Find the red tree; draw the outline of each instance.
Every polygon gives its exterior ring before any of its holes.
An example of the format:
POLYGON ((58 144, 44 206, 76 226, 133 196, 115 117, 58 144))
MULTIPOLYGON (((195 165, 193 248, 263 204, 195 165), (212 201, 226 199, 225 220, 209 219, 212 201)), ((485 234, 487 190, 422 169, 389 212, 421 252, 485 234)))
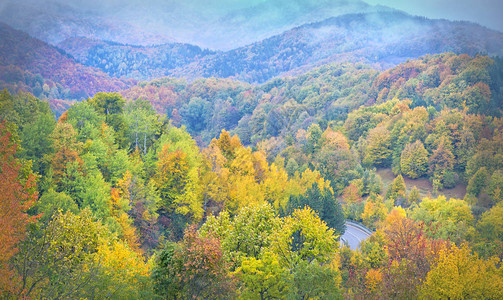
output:
POLYGON ((37 198, 35 186, 35 177, 31 172, 26 176, 21 170, 22 165, 15 157, 17 146, 12 135, 6 126, 6 121, 0 123, 0 229, 0 292, 12 292, 16 281, 15 274, 8 262, 18 252, 17 244, 24 239, 27 225, 35 220, 35 217, 29 216, 26 212, 34 203, 37 198))

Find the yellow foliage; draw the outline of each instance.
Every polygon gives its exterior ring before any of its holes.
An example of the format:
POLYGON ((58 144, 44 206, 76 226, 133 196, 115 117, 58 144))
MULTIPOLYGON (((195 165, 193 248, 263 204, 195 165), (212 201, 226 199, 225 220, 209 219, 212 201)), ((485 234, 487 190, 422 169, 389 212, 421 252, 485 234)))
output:
POLYGON ((385 222, 386 226, 391 227, 395 224, 399 222, 399 220, 403 219, 407 217, 406 211, 403 208, 399 207, 394 207, 392 211, 390 212, 386 218, 385 222))
POLYGON ((459 248, 454 245, 449 249, 445 249, 441 250, 434 266, 428 274, 426 280, 421 288, 421 297, 431 299, 503 299, 503 275, 500 268, 497 267, 499 259, 495 258, 487 260, 480 259, 476 254, 472 254, 468 246, 465 244, 459 248))
POLYGON ((382 282, 383 278, 382 277, 382 273, 378 270, 374 269, 370 269, 367 273, 365 277, 366 281, 366 284, 370 292, 373 293, 377 291, 379 286, 382 282))

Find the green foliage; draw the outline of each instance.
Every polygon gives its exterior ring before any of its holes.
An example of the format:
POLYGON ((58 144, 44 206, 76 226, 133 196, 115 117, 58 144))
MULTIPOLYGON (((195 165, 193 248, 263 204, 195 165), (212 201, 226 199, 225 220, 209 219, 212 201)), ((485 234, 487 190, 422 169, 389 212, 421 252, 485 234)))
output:
POLYGON ((284 298, 289 288, 290 275, 287 268, 281 265, 278 256, 275 254, 267 251, 260 260, 253 257, 243 260, 241 267, 236 270, 235 274, 239 278, 243 285, 241 296, 244 299, 279 299, 284 298))
POLYGON ((280 221, 276 216, 273 208, 269 204, 264 204, 259 206, 251 206, 242 208, 234 218, 233 221, 229 220, 229 215, 225 212, 221 213, 218 218, 210 217, 201 228, 200 231, 204 236, 215 236, 219 238, 222 244, 222 248, 227 259, 232 262, 233 267, 239 266, 242 259, 249 258, 259 258, 262 252, 270 246, 270 235, 279 229, 280 221))
POLYGON ((308 189, 306 193, 297 196, 291 195, 284 212, 285 215, 291 215, 296 209, 300 209, 308 206, 317 213, 321 220, 325 222, 330 228, 334 229, 335 233, 340 236, 345 232, 345 219, 341 204, 335 197, 332 192, 326 189, 321 191, 316 182, 312 187, 308 189))
POLYGON ((339 288, 339 281, 340 275, 338 270, 334 270, 328 265, 321 265, 315 262, 301 261, 292 271, 292 287, 286 299, 343 299, 339 288))
POLYGON ((368 142, 365 156, 362 162, 366 165, 383 166, 381 167, 389 166, 391 162, 391 156, 392 152, 391 147, 391 142, 392 142, 390 133, 385 127, 381 126, 370 130, 367 139, 368 142))
POLYGON ((75 215, 70 212, 63 213, 59 212, 47 225, 41 228, 33 228, 21 248, 15 260, 15 266, 19 269, 22 280, 19 293, 27 297, 37 295, 48 298, 65 297, 71 297, 85 294, 92 289, 96 282, 99 265, 94 261, 93 256, 97 251, 102 238, 106 236, 106 227, 93 220, 90 210, 83 210, 79 215, 75 215))
POLYGON ((402 152, 401 157, 401 172, 405 175, 413 179, 421 177, 427 173, 428 163, 428 153, 424 147, 424 145, 419 140, 411 144, 407 144, 402 152))
POLYGON ((401 203, 406 197, 406 189, 405 182, 402 176, 398 175, 393 181, 388 189, 386 193, 386 199, 390 199, 394 201, 396 203, 401 203))
POLYGON ((298 264, 301 260, 314 261, 321 263, 326 263, 331 261, 337 250, 337 243, 335 239, 334 231, 318 218, 314 211, 307 207, 303 209, 295 210, 293 214, 284 218, 280 229, 272 234, 270 250, 278 253, 280 262, 283 265, 293 267, 298 264))
POLYGON ((428 233, 431 237, 440 238, 457 242, 461 241, 470 235, 473 229, 474 219, 471 213, 470 207, 463 200, 453 199, 446 200, 445 196, 440 196, 436 199, 424 198, 420 204, 411 210, 409 214, 412 219, 423 222, 429 230, 428 233))
POLYGON ((489 181, 489 175, 486 168, 482 167, 477 171, 469 181, 468 184, 467 188, 467 192, 476 196, 479 196, 483 189, 485 188, 489 181))
POLYGON ((51 219, 53 215, 59 211, 65 212, 78 213, 78 207, 74 200, 69 196, 63 192, 59 193, 53 190, 55 189, 50 189, 41 196, 36 206, 37 212, 42 213, 41 221, 46 222, 51 219))

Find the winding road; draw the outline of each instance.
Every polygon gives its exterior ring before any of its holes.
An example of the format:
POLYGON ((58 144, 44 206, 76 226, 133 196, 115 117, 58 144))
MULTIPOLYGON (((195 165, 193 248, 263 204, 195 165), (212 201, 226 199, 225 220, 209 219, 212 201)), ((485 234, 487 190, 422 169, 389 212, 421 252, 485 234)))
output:
POLYGON ((368 238, 372 233, 372 232, 361 225, 350 222, 346 222, 346 230, 344 234, 342 235, 341 240, 349 245, 352 250, 357 250, 361 242, 368 238))

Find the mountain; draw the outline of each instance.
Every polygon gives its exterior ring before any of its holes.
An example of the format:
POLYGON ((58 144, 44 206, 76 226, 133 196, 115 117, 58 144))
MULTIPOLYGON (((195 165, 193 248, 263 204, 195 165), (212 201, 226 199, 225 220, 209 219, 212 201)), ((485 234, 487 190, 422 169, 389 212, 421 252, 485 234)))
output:
POLYGON ((131 22, 127 19, 122 19, 95 11, 83 10, 78 7, 71 6, 69 2, 63 1, 30 1, 7 0, 0 4, 0 20, 5 23, 14 28, 25 32, 36 38, 40 39, 50 44, 54 45, 70 37, 82 36, 133 44, 145 44, 174 42, 173 38, 166 36, 166 34, 159 34, 148 32, 138 25, 131 22))
MULTIPOLYGON (((189 82, 172 78, 164 78, 141 83, 120 93, 127 99, 148 99, 158 112, 167 115, 175 125, 184 125, 191 134, 204 145, 210 142, 223 128, 237 133, 243 143, 255 145, 266 139, 272 139, 270 143, 278 145, 276 138, 283 139, 281 147, 285 146, 288 136, 293 137, 298 131, 307 130, 312 123, 324 124, 345 121, 349 113, 361 107, 371 107, 377 104, 390 103, 397 99, 408 101, 411 107, 428 107, 439 112, 446 108, 464 110, 472 114, 502 116, 503 112, 503 59, 478 55, 474 57, 449 53, 429 55, 402 63, 388 70, 380 71, 367 65, 347 63, 325 65, 298 76, 283 78, 277 78, 260 85, 251 85, 234 80, 217 78, 204 78, 189 82)), ((363 118, 354 124, 364 128, 369 121, 363 118)), ((358 138, 354 132, 347 132, 348 137, 356 142, 358 138)), ((377 125, 381 120, 377 118, 373 122, 377 125)))
POLYGON ((267 1, 255 0, 218 0, 209 2, 201 0, 178 1, 138 0, 126 1, 32 0, 4 0, 0 7, 0 19, 13 27, 54 45, 66 39, 79 36, 95 39, 112 41, 124 44, 147 45, 180 42, 194 44, 204 48, 228 50, 247 45, 281 33, 292 28, 306 23, 320 21, 324 19, 349 13, 376 11, 384 8, 371 6, 360 0, 274 0, 267 1))
POLYGON ((12 91, 23 90, 31 92, 38 97, 52 99, 82 99, 101 91, 119 91, 135 84, 135 80, 113 78, 98 69, 77 63, 73 57, 54 47, 40 40, 31 37, 25 33, 14 29, 0 22, 0 88, 7 88, 12 91))
POLYGON ((252 83, 261 83, 277 76, 300 74, 317 66, 333 62, 362 62, 380 69, 387 69, 407 60, 430 54, 449 52, 472 55, 476 54, 503 55, 503 34, 469 22, 456 22, 444 20, 434 20, 413 16, 397 11, 383 11, 373 13, 349 14, 301 26, 253 44, 228 51, 213 52, 186 44, 168 44, 157 46, 134 46, 77 38, 69 39, 57 45, 84 64, 99 68, 112 76, 124 76, 142 80, 158 78, 163 76, 184 77, 190 80, 203 77, 216 77, 231 78, 252 83))
POLYGON ((384 69, 391 67, 407 60, 427 54, 450 52, 473 55, 479 53, 491 55, 503 55, 503 33, 488 29, 474 23, 427 19, 422 17, 412 16, 402 12, 378 12, 365 14, 350 14, 298 27, 278 35, 250 45, 226 52, 204 57, 200 60, 170 72, 172 76, 192 78, 207 77, 228 77, 250 82, 264 82, 275 76, 300 73, 313 67, 332 62, 363 62, 384 69))
POLYGON ((207 55, 215 54, 215 51, 203 50, 196 46, 188 44, 174 43, 152 46, 142 46, 126 45, 113 42, 96 40, 80 37, 76 37, 67 39, 57 45, 61 49, 70 54, 82 64, 99 68, 113 77, 117 77, 126 76, 141 80, 163 77, 169 75, 169 70, 182 67, 198 60, 207 55))

